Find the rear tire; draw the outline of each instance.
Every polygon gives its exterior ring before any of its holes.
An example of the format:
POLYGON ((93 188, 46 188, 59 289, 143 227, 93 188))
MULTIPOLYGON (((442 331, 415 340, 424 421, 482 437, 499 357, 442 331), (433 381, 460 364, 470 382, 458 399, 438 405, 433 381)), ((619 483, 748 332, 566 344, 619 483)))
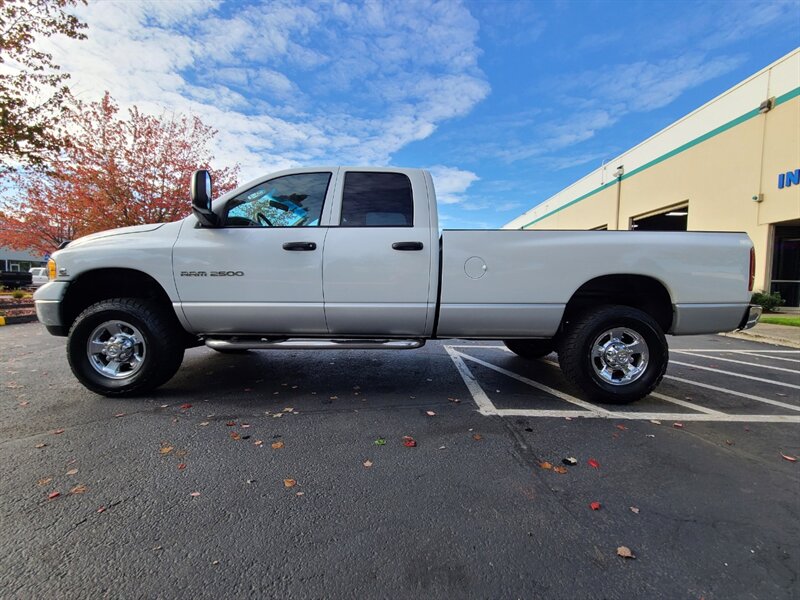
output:
POLYGON ((173 316, 152 301, 135 298, 116 298, 102 301, 90 306, 77 317, 70 330, 67 343, 67 356, 71 369, 80 382, 91 391, 106 396, 127 396, 147 392, 167 382, 179 369, 184 353, 184 342, 183 333, 173 316))
POLYGON ((523 358, 532 360, 541 358, 549 354, 554 351, 555 345, 553 339, 515 339, 513 340, 504 340, 505 346, 512 352, 523 358))
POLYGON ((646 313, 635 308, 624 306, 603 306, 585 312, 566 324, 558 351, 561 368, 566 378, 583 392, 592 401, 617 404, 631 403, 650 394, 661 382, 668 364, 668 347, 665 336, 656 321, 646 313))

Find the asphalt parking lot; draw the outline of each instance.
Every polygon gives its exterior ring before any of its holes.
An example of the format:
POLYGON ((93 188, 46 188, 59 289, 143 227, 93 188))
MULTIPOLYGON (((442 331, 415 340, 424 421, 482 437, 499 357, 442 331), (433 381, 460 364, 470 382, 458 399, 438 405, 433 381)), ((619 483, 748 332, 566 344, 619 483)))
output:
POLYGON ((783 458, 800 456, 800 351, 719 336, 671 338, 671 366, 657 393, 639 403, 623 407, 587 404, 564 381, 553 356, 529 364, 494 342, 435 341, 418 351, 252 352, 242 356, 222 355, 201 347, 188 352, 178 376, 150 397, 111 401, 88 392, 70 375, 63 343, 35 323, 0 328, 0 439, 3 458, 0 492, 0 592, 5 598, 173 598, 208 597, 365 598, 796 598, 800 593, 800 465, 783 458), (617 556, 620 546, 628 547, 636 559, 617 556), (417 446, 405 447, 402 436, 412 436, 417 446))

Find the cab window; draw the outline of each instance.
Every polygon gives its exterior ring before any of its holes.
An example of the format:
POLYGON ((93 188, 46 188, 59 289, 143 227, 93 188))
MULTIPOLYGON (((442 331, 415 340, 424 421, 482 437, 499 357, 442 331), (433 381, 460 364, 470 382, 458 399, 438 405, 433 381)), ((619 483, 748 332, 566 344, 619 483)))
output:
POLYGON ((358 172, 346 172, 344 183, 340 227, 413 227, 413 199, 411 182, 404 173, 358 172))
POLYGON ((233 228, 240 227, 257 228, 280 227, 309 227, 318 226, 331 175, 331 173, 305 173, 288 175, 266 181, 227 202, 225 213, 224 226, 233 228))

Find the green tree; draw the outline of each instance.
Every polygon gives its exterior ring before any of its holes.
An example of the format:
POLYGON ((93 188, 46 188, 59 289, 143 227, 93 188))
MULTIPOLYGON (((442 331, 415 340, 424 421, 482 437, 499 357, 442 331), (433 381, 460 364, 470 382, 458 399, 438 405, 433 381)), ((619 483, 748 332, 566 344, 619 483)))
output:
POLYGON ((86 0, 0 0, 0 165, 9 169, 14 163, 42 167, 47 153, 59 149, 64 143, 64 130, 60 120, 70 93, 66 83, 69 75, 60 71, 60 66, 55 63, 52 55, 37 48, 37 41, 56 35, 63 35, 75 39, 86 39, 82 31, 87 25, 66 10, 81 4, 86 4, 86 0))

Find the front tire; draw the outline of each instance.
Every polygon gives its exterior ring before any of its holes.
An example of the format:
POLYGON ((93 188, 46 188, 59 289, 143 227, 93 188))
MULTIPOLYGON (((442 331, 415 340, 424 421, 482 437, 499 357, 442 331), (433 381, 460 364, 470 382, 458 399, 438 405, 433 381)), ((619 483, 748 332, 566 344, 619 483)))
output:
POLYGON ((152 301, 134 298, 119 298, 101 301, 87 308, 77 317, 70 330, 67 343, 67 356, 71 369, 80 382, 91 391, 106 396, 127 396, 147 392, 167 382, 179 368, 184 354, 184 348, 182 332, 172 316, 152 301))
POLYGON ((523 358, 532 360, 541 358, 549 354, 554 351, 555 347, 553 340, 549 339, 516 339, 512 340, 503 340, 505 346, 512 352, 523 358))
POLYGON ((652 392, 662 380, 668 364, 668 346, 663 332, 657 322, 645 312, 626 306, 603 306, 585 312, 566 324, 559 348, 559 361, 565 377, 592 401, 617 404, 627 404, 643 398, 652 392))

